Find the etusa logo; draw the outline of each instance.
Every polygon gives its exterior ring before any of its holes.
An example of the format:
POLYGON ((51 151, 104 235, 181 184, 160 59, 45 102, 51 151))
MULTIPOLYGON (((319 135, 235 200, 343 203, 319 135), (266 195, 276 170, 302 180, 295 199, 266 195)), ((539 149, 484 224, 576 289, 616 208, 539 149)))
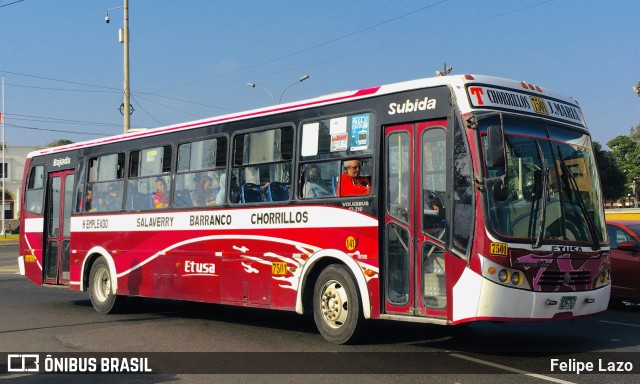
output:
POLYGON ((214 275, 215 273, 216 267, 214 263, 207 263, 195 262, 190 260, 186 260, 184 267, 184 274, 195 274, 214 275))

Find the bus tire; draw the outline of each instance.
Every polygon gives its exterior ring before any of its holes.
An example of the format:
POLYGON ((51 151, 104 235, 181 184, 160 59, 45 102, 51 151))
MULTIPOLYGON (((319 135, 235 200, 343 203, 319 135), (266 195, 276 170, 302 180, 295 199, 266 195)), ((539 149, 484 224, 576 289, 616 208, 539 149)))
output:
POLYGON ((104 258, 100 257, 95 261, 90 270, 89 287, 89 294, 92 305, 98 313, 103 314, 114 313, 116 310, 116 301, 117 297, 112 288, 112 278, 110 269, 108 264, 104 258))
POLYGON ((333 264, 325 268, 320 274, 314 287, 313 306, 314 321, 320 333, 327 341, 337 344, 344 344, 356 342, 360 335, 363 321, 360 301, 357 289, 353 279, 345 265, 333 264))

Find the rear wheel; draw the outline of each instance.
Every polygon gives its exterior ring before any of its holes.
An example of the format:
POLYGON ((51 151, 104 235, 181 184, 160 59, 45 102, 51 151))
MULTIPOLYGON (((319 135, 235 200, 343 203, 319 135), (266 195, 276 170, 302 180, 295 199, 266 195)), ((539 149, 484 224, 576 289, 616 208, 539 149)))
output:
MULTIPOLYGON (((98 313, 105 314, 116 312, 116 302, 118 298, 114 292, 112 285, 112 276, 108 264, 104 258, 100 257, 92 266, 90 273, 89 288, 90 299, 94 308, 98 313)), ((118 301, 123 301, 120 297, 118 301)))
POLYGON ((358 340, 362 330, 362 321, 361 306, 357 288, 346 266, 333 264, 329 266, 321 272, 315 285, 313 302, 315 323, 319 331, 324 338, 332 343, 341 344, 352 343, 358 340))

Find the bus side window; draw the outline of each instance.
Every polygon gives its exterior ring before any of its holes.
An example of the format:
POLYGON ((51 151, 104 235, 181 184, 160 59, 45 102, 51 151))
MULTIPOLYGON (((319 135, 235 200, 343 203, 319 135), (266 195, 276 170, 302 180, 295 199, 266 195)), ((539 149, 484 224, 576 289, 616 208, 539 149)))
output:
POLYGON ((422 175, 423 231, 428 234, 437 238, 441 238, 445 230, 445 214, 444 197, 446 194, 447 167, 446 166, 446 131, 442 128, 435 127, 424 131, 422 138, 422 165, 421 163, 422 175))
POLYGON ((178 208, 187 207, 195 207, 214 206, 223 204, 225 195, 226 181, 225 171, 227 163, 227 137, 217 137, 208 139, 180 144, 178 148, 178 156, 173 199, 173 206, 178 208))
POLYGON ((83 212, 89 212, 97 211, 112 212, 122 210, 124 178, 124 171, 125 157, 124 153, 119 153, 110 155, 96 157, 89 159, 89 163, 88 181, 86 194, 84 201, 83 212))
POLYGON ((336 196, 337 186, 337 178, 340 173, 340 161, 329 161, 331 162, 311 163, 302 165, 300 169, 300 197, 303 199, 312 199, 332 197, 336 196))
POLYGON ((32 168, 29 174, 27 182, 27 189, 25 199, 25 205, 27 212, 39 215, 42 215, 43 211, 44 187, 44 166, 37 166, 32 168))
POLYGON ((293 127, 289 126, 284 127, 241 134, 234 137, 234 145, 231 194, 230 198, 231 202, 239 203, 277 202, 291 200, 291 179, 293 151, 293 127))
POLYGON ((460 251, 466 254, 471 239, 474 219, 473 218, 473 206, 472 164, 467 144, 464 138, 464 133, 462 129, 456 125, 454 135, 454 173, 453 177, 454 181, 453 190, 453 246, 460 251))
POLYGON ((134 211, 152 209, 164 209, 169 207, 169 198, 172 188, 170 173, 171 171, 172 147, 169 145, 159 147, 155 147, 131 152, 130 156, 129 177, 129 188, 127 189, 126 204, 126 209, 134 211))

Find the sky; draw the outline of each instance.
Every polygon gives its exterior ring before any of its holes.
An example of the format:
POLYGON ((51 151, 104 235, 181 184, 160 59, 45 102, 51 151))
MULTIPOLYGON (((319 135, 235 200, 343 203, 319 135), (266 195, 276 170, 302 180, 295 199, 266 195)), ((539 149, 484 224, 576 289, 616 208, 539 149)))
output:
MULTIPOLYGON (((151 128, 267 106, 279 101, 290 102, 334 93, 432 76, 446 65, 452 67, 452 74, 482 74, 524 81, 573 97, 579 102, 594 140, 604 144, 640 123, 640 98, 631 88, 640 81, 640 55, 638 30, 639 0, 308 0, 231 0, 129 0, 131 102, 134 108, 131 118, 132 128, 151 128), (303 74, 310 79, 296 83, 303 74)), ((118 42, 118 30, 123 22, 123 0, 0 0, 0 73, 4 78, 5 138, 7 145, 44 145, 58 139, 81 141, 123 133, 123 118, 119 111, 123 90, 123 45, 118 42), (110 22, 104 23, 109 8, 110 22)))

